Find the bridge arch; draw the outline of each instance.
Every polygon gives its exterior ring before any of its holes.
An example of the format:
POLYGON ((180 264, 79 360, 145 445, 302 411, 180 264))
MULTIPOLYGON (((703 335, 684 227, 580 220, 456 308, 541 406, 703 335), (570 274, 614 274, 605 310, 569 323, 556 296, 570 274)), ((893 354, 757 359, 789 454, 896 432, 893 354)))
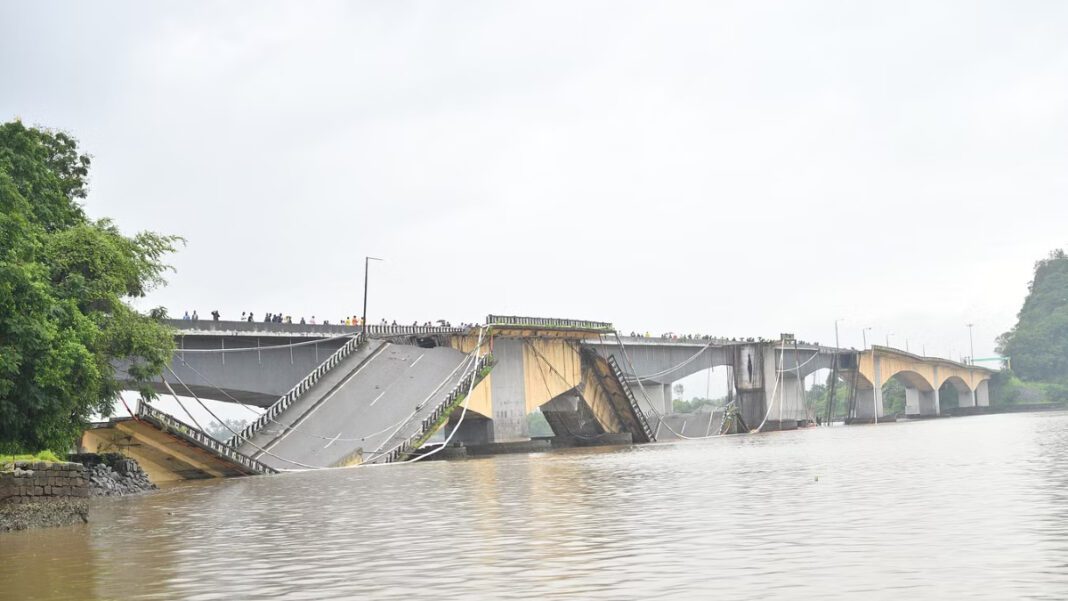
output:
POLYGON ((907 387, 915 388, 919 390, 928 391, 933 391, 934 387, 933 382, 927 377, 916 371, 908 369, 901 369, 897 371, 883 376, 883 385, 892 379, 896 379, 907 387))
POLYGON ((965 379, 958 375, 951 375, 943 379, 940 389, 940 407, 944 408, 967 407, 973 405, 973 389, 965 379))
POLYGON ((881 389, 881 405, 886 415, 900 415, 913 416, 938 414, 937 392, 933 383, 927 376, 915 370, 899 368, 884 377, 881 389))

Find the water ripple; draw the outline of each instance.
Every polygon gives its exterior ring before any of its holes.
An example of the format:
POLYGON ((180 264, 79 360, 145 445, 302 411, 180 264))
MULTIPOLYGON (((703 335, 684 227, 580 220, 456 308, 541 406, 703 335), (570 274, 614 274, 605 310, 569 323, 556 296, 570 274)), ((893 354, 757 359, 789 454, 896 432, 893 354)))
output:
POLYGON ((561 599, 822 598, 1068 598, 1068 414, 992 416, 804 431, 635 447, 588 449, 376 469, 335 470, 181 485, 145 497, 95 500, 89 526, 0 535, 0 599, 412 599, 561 599))

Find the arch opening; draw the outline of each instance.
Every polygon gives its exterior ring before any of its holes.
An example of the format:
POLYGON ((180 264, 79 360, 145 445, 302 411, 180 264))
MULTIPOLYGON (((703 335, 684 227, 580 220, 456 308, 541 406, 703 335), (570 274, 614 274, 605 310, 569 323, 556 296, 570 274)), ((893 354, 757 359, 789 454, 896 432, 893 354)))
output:
POLYGON ((882 406, 885 416, 902 417, 932 416, 938 414, 937 392, 927 378, 917 372, 906 370, 902 370, 891 375, 881 386, 882 406))
POLYGON ((940 400, 940 407, 944 409, 949 408, 954 408, 971 406, 972 402, 972 393, 971 389, 965 381, 959 376, 950 376, 944 381, 939 390, 940 400))

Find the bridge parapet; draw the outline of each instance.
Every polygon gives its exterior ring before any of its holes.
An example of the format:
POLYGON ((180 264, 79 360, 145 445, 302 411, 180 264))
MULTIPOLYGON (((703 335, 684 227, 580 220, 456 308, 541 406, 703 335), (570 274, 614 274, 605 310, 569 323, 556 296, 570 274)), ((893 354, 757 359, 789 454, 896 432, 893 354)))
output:
POLYGON ((551 318, 520 316, 511 316, 489 315, 486 318, 486 324, 490 326, 500 326, 546 328, 555 329, 586 330, 610 333, 614 331, 613 324, 605 322, 560 318, 551 318))
POLYGON ((248 473, 260 475, 278 473, 275 469, 247 456, 225 443, 219 441, 199 429, 188 424, 140 400, 134 414, 135 418, 153 425, 163 431, 171 434, 232 463, 242 466, 248 473))
MULTIPOLYGON (((365 329, 361 326, 351 326, 336 324, 304 324, 247 322, 239 321, 167 320, 167 324, 177 330, 180 335, 191 336, 212 336, 239 337, 246 336, 300 338, 322 338, 361 334, 365 329)), ((368 338, 384 338, 396 336, 441 335, 462 333, 466 329, 457 327, 399 325, 367 325, 366 330, 368 338)))

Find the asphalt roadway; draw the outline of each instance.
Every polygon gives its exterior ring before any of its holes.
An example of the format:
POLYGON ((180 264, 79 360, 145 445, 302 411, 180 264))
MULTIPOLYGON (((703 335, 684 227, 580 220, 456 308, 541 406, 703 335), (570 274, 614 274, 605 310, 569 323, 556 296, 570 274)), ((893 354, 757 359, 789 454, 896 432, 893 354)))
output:
POLYGON ((305 469, 311 467, 332 467, 361 455, 363 461, 374 461, 377 455, 387 452, 400 441, 418 432, 422 422, 456 385, 470 366, 465 353, 446 347, 426 348, 371 341, 367 346, 352 354, 327 374, 273 422, 258 431, 251 441, 243 444, 239 450, 277 469, 305 469))

